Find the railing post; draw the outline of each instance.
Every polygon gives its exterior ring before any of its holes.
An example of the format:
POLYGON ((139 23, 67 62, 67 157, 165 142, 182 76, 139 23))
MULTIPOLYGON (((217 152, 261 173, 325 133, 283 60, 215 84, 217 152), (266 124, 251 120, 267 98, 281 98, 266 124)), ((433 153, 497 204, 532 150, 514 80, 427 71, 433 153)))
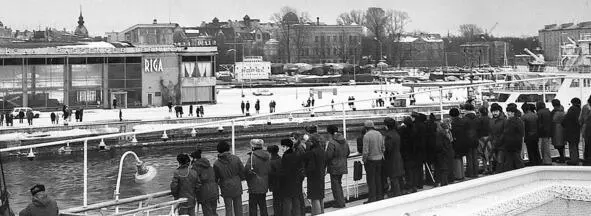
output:
POLYGON ((580 98, 583 102, 584 101, 583 88, 583 78, 579 78, 579 82, 580 94, 580 98))
POLYGON ((440 113, 440 117, 442 120, 444 115, 443 108, 443 93, 442 86, 439 86, 439 103, 440 113))
POLYGON ((83 148, 84 154, 84 167, 83 172, 84 178, 83 176, 84 186, 83 191, 84 195, 83 200, 83 206, 87 206, 88 202, 88 171, 87 173, 88 165, 88 140, 85 140, 84 143, 84 150, 83 148))
POLYGON ((231 122, 231 131, 232 129, 231 136, 232 151, 232 155, 233 154, 237 153, 235 151, 236 148, 235 147, 235 122, 233 119, 231 122))
POLYGON ((342 108, 342 115, 343 119, 342 117, 343 125, 343 135, 346 141, 347 137, 347 133, 346 120, 346 116, 345 103, 343 103, 341 104, 342 108))
POLYGON ((546 97, 546 80, 543 80, 542 83, 543 90, 542 91, 542 100, 545 104, 547 102, 546 97))

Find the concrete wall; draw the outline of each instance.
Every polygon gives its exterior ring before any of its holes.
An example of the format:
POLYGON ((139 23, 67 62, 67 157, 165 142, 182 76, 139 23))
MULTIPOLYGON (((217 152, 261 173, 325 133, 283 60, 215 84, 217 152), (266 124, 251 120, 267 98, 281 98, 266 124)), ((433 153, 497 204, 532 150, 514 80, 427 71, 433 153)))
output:
POLYGON ((148 106, 148 94, 152 94, 153 99, 152 106, 163 106, 170 100, 175 105, 179 97, 180 100, 180 83, 179 76, 180 72, 179 70, 180 66, 179 65, 180 57, 173 53, 165 53, 161 54, 149 54, 142 57, 142 106, 148 106), (146 61, 152 60, 155 59, 159 59, 162 64, 163 71, 146 72, 146 61), (155 96, 157 92, 162 96, 155 96))

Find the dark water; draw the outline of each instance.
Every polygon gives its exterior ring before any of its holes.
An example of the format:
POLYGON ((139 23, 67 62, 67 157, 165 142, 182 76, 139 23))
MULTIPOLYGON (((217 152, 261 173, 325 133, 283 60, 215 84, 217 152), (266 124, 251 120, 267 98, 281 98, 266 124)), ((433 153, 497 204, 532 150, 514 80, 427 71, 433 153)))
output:
MULTIPOLYGON (((168 190, 173 172, 177 167, 176 157, 180 152, 189 153, 197 149, 192 146, 177 146, 173 147, 156 147, 112 150, 108 152, 89 152, 88 177, 88 204, 96 203, 113 199, 116 183, 120 158, 125 151, 132 150, 146 163, 155 167, 158 172, 156 178, 145 184, 138 184, 134 183, 135 165, 135 160, 130 154, 126 157, 123 168, 120 192, 120 198, 123 198, 168 190)), ((35 183, 40 183, 46 186, 48 194, 56 199, 60 209, 64 209, 83 205, 83 152, 76 152, 71 155, 57 155, 46 157, 39 157, 32 161, 27 160, 26 158, 9 161, 4 163, 4 167, 8 189, 11 193, 11 208, 17 212, 23 209, 29 203, 31 198, 29 190, 35 183)), ((249 148, 247 143, 237 143, 236 154, 246 161, 249 148)), ((202 153, 204 157, 209 159, 212 165, 216 158, 217 152, 210 151, 202 153)), ((279 139, 264 139, 267 145, 279 145, 279 139)), ((349 136, 349 143, 353 146, 355 134, 349 136)), ((352 146, 352 153, 356 149, 352 146)))

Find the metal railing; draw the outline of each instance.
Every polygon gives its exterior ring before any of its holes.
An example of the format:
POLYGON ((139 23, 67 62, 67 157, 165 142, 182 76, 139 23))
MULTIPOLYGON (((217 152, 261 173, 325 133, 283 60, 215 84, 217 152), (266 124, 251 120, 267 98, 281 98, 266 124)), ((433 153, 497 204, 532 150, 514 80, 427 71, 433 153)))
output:
MULTIPOLYGON (((87 163, 88 159, 87 152, 88 148, 87 145, 89 140, 99 140, 111 138, 116 138, 124 136, 134 136, 137 134, 142 134, 151 133, 169 130, 189 129, 193 128, 213 125, 218 126, 229 123, 231 124, 232 136, 232 152, 235 153, 235 126, 236 122, 243 121, 260 119, 261 120, 269 119, 273 116, 290 114, 297 112, 313 112, 314 109, 327 108, 340 105, 341 107, 343 126, 343 136, 347 138, 346 122, 347 118, 347 104, 352 102, 356 103, 367 102, 371 102, 381 98, 386 101, 391 97, 403 97, 418 94, 422 94, 434 92, 439 92, 441 98, 444 90, 451 90, 461 88, 484 86, 498 85, 522 82, 527 81, 538 81, 561 78, 565 76, 557 75, 550 77, 546 77, 491 83, 484 83, 465 85, 454 87, 441 87, 437 89, 418 92, 402 93, 394 95, 387 95, 380 97, 375 97, 367 99, 351 101, 347 101, 312 107, 308 107, 284 112, 256 115, 216 121, 196 123, 186 124, 171 127, 164 129, 159 129, 119 133, 65 140, 22 146, 0 149, 0 153, 5 152, 16 151, 37 148, 69 144, 84 143, 84 197, 83 206, 88 208, 87 199, 87 184, 88 180, 87 169, 87 163)), ((443 101, 440 99, 439 106, 440 114, 443 118, 443 101)))
POLYGON ((80 207, 70 208, 62 211, 61 216, 70 215, 84 215, 89 212, 94 211, 99 211, 103 216, 104 214, 111 215, 127 215, 136 213, 143 212, 149 215, 149 212, 159 210, 165 208, 170 208, 170 212, 175 212, 178 204, 182 203, 187 202, 187 198, 183 198, 172 201, 168 201, 151 205, 149 204, 152 200, 160 198, 171 198, 171 191, 164 191, 122 199, 116 200, 112 200, 103 202, 80 207), (110 207, 120 206, 122 205, 131 204, 136 202, 139 206, 135 209, 134 209, 123 212, 117 213, 110 213, 108 209, 110 207))

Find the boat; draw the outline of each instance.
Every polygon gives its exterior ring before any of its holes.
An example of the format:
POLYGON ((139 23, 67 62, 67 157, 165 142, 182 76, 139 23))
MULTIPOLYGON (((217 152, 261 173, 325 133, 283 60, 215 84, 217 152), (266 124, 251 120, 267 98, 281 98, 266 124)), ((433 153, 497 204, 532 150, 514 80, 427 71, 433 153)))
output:
POLYGON ((271 96, 274 94, 267 89, 257 89, 256 91, 252 93, 253 95, 258 96, 271 96))

